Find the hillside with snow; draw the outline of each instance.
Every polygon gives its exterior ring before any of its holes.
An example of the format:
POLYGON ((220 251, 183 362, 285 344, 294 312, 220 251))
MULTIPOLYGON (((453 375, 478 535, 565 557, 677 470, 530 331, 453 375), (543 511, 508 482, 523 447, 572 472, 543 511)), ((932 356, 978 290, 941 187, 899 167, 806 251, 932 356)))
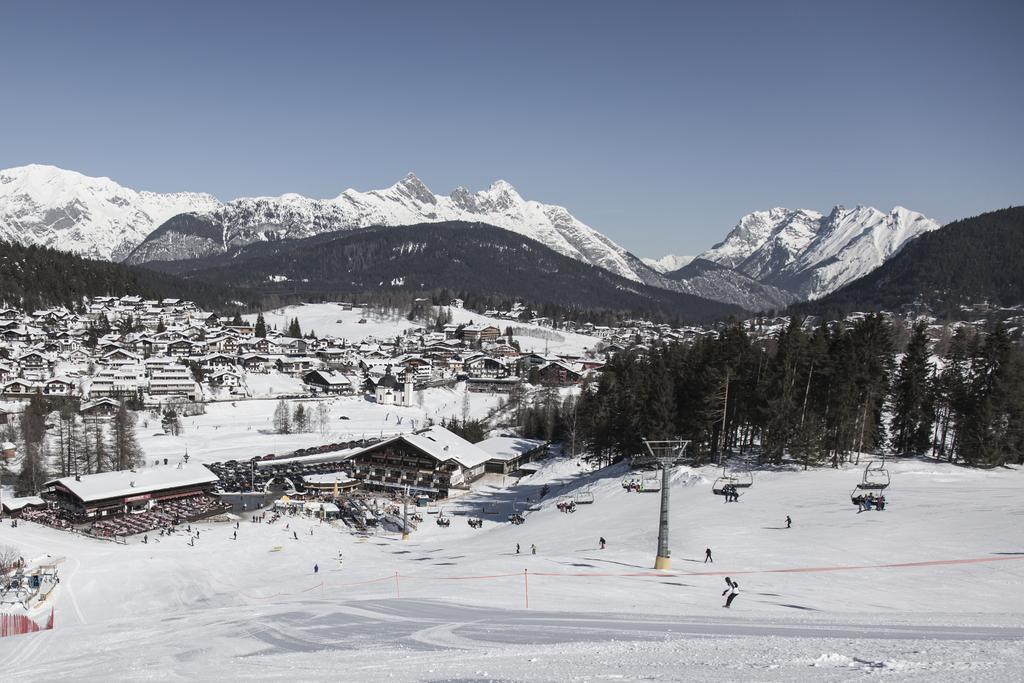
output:
POLYGON ((725 239, 698 257, 730 268, 757 281, 793 292, 799 299, 817 299, 876 269, 916 237, 939 228, 939 224, 919 213, 898 206, 886 214, 872 207, 857 206, 851 209, 836 205, 828 215, 809 210, 777 208, 752 213, 743 217, 725 239))
POLYGON ((321 234, 377 226, 399 226, 435 222, 458 221, 477 222, 504 228, 535 240, 561 254, 605 269, 632 280, 653 283, 658 279, 643 262, 609 239, 578 220, 565 208, 524 199, 508 182, 498 180, 485 190, 475 192, 459 187, 449 195, 436 195, 412 173, 386 189, 365 192, 349 189, 330 199, 311 199, 294 193, 281 196, 237 199, 215 209, 192 216, 196 225, 169 224, 162 226, 134 250, 128 258, 130 264, 157 260, 169 261, 227 252, 253 242, 303 238, 321 234))
POLYGON ((29 523, 0 525, 0 545, 12 545, 31 562, 46 560, 58 568, 61 580, 47 602, 56 617, 54 630, 0 639, 0 664, 9 680, 317 680, 341 671, 346 680, 750 680, 1019 680, 1024 670, 1024 593, 1011 589, 1024 579, 1017 518, 1021 471, 977 471, 929 461, 895 463, 887 510, 858 513, 847 494, 859 477, 857 469, 759 472, 739 503, 727 504, 710 492, 715 468, 679 468, 672 477, 669 536, 673 569, 653 571, 660 495, 624 491, 622 465, 591 472, 572 459, 552 458, 533 474, 522 478, 491 476, 468 495, 439 507, 420 508, 425 519, 407 541, 382 530, 365 537, 303 515, 255 523, 247 512, 235 520, 193 523, 200 537, 190 541, 184 527, 170 536, 130 537, 124 546, 29 523), (595 500, 566 515, 556 504, 584 490, 595 500), (739 582, 739 596, 728 611, 721 606, 725 575, 739 582), (510 512, 540 501, 520 527, 505 521, 510 512), (441 510, 453 520, 449 529, 432 523, 441 510), (466 525, 470 514, 484 519, 481 530, 466 525), (713 563, 703 563, 705 547, 713 549, 713 563))
POLYGON ((123 186, 108 178, 95 178, 47 165, 29 165, 0 171, 0 239, 22 244, 35 244, 72 252, 91 258, 116 261, 122 259, 154 229, 173 216, 184 212, 207 211, 219 206, 218 200, 208 194, 188 192, 167 193, 141 192, 123 186))
POLYGON ((642 261, 649 267, 659 273, 663 274, 678 270, 691 262, 694 258, 693 256, 668 254, 659 258, 642 258, 642 261))

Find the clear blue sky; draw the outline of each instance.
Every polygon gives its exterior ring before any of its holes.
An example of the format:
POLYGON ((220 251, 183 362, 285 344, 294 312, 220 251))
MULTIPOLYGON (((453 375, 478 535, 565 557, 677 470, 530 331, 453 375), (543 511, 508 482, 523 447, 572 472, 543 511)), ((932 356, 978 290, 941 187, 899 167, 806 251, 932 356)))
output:
POLYGON ((206 190, 222 198, 292 192, 328 198, 348 187, 370 189, 390 185, 412 169, 437 193, 464 185, 476 190, 504 177, 529 198, 566 205, 575 215, 640 255, 696 252, 713 244, 746 212, 778 205, 826 210, 834 204, 905 205, 943 221, 1024 201, 1024 2, 578 2, 477 2, 228 3, 140 2, 10 3, 0 16, 0 168, 38 161, 107 177, 141 190, 206 190))

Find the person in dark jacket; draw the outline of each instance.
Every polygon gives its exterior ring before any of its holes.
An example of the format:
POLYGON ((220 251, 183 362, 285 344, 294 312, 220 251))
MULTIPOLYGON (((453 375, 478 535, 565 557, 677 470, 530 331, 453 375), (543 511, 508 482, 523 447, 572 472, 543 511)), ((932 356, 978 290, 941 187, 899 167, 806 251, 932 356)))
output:
POLYGON ((726 608, 731 607, 731 604, 739 593, 738 582, 732 581, 730 577, 726 577, 725 580, 727 584, 728 588, 723 592, 723 596, 728 596, 725 605, 722 606, 726 608))

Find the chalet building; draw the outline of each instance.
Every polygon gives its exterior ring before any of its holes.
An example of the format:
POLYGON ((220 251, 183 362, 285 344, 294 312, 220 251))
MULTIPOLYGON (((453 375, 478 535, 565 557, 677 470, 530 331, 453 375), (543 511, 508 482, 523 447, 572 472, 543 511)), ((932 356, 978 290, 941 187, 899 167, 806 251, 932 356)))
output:
POLYGON ((29 351, 17 357, 16 360, 22 371, 37 372, 45 372, 53 365, 53 361, 44 354, 38 351, 29 351))
POLYGON ((212 372, 207 378, 207 381, 211 387, 221 387, 231 389, 239 388, 243 383, 243 379, 240 374, 231 370, 220 370, 212 372))
POLYGON ((42 382, 42 393, 51 396, 73 396, 76 392, 76 384, 70 379, 66 377, 56 377, 42 382))
POLYGON ((489 454, 446 429, 435 426, 412 434, 405 434, 385 440, 355 453, 348 460, 353 478, 359 480, 365 488, 400 490, 407 486, 414 493, 424 494, 436 499, 447 498, 452 489, 465 487, 484 473, 489 454))
POLYGON ((560 362, 552 362, 540 368, 539 373, 540 383, 549 386, 567 386, 577 384, 582 380, 582 373, 560 362))
POLYGON ((83 402, 79 408, 79 413, 86 419, 94 420, 110 418, 117 413, 120 408, 120 402, 115 399, 107 397, 102 397, 97 399, 83 402))
POLYGON ((501 333, 500 329, 493 325, 468 325, 462 328, 462 339, 469 343, 478 342, 491 342, 497 340, 501 333))
POLYGON ((275 366, 278 371, 288 375, 297 376, 301 376, 313 369, 319 365, 319 361, 314 358, 303 356, 284 356, 277 359, 275 366))
POLYGON ((144 468, 87 475, 73 476, 50 480, 44 484, 43 499, 67 512, 74 520, 82 522, 115 515, 144 511, 161 502, 183 497, 202 495, 211 491, 218 477, 203 465, 193 463, 174 466, 144 468))
POLYGON ((358 392, 360 383, 358 377, 328 370, 315 370, 304 374, 303 379, 304 383, 317 391, 328 394, 353 394, 358 392))
POLYGON ((487 356, 478 356, 467 360, 463 363, 463 370, 468 377, 473 378, 494 379, 508 377, 511 373, 507 365, 498 359, 487 356))
POLYGON ((3 385, 2 390, 3 395, 10 397, 24 397, 33 394, 39 393, 41 387, 37 384, 21 378, 16 378, 3 385))
POLYGON ((269 373, 274 366, 274 360, 268 354, 254 353, 241 355, 240 363, 246 371, 258 373, 269 373))
POLYGON ((224 370, 234 367, 235 363, 235 358, 225 353, 212 353, 204 357, 200 364, 204 369, 215 370, 224 370))
POLYGON ((517 437, 493 437, 474 444, 490 456, 485 465, 485 470, 492 473, 507 474, 520 470, 520 466, 527 463, 542 459, 547 456, 548 441, 528 439, 517 437))
POLYGON ((103 355, 99 361, 100 364, 110 366, 120 366, 135 365, 143 362, 143 358, 139 355, 120 348, 117 348, 103 355))

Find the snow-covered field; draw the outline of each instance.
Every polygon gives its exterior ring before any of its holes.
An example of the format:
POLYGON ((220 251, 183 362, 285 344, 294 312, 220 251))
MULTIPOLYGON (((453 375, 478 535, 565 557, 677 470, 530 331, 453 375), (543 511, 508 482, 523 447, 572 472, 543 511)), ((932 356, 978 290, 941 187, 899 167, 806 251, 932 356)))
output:
POLYGON ((452 388, 430 388, 415 393, 420 405, 405 407, 379 405, 360 396, 297 400, 288 402, 294 406, 300 402, 315 415, 318 403, 326 403, 330 411, 327 433, 322 435, 317 426, 309 433, 281 435, 274 433, 272 419, 279 400, 246 400, 211 403, 206 406, 206 414, 181 418, 183 430, 179 436, 163 434, 159 419, 147 413, 139 413, 137 433, 147 461, 167 459, 175 463, 186 453, 197 462, 243 460, 272 453, 279 455, 310 446, 405 432, 424 427, 430 418, 439 423, 442 418, 462 418, 464 406, 468 417, 481 418, 498 405, 498 395, 465 391, 465 385, 461 383, 452 388))
MULTIPOLYGON (((263 313, 268 328, 272 326, 281 331, 286 331, 292 319, 297 317, 304 335, 313 332, 320 336, 334 336, 354 343, 370 338, 381 340, 391 340, 408 329, 422 327, 402 316, 379 316, 371 311, 358 308, 346 310, 336 303, 322 303, 318 304, 302 304, 289 306, 263 313), (358 322, 366 319, 365 323, 358 322)), ((255 323, 257 315, 253 314, 242 316, 248 323, 255 323)))
MULTIPOLYGON (((294 305, 264 313, 266 324, 275 326, 279 330, 286 330, 291 320, 296 317, 304 334, 313 331, 322 336, 331 335, 355 343, 368 339, 390 340, 403 333, 408 329, 422 327, 417 323, 411 322, 403 316, 381 317, 371 311, 357 308, 346 311, 336 303, 294 305), (359 324, 360 319, 366 319, 366 323, 359 324)), ((503 331, 510 326, 517 330, 516 338, 524 352, 548 352, 552 354, 579 354, 594 347, 600 340, 587 335, 565 332, 529 324, 487 317, 469 310, 456 308, 447 308, 455 324, 493 324, 503 331)), ((250 323, 255 322, 256 315, 246 315, 245 319, 250 323)))
POLYGON ((858 477, 856 470, 763 473, 736 505, 709 494, 714 470, 677 471, 672 490, 672 572, 653 572, 659 495, 623 491, 620 467, 589 474, 569 460, 551 460, 539 473, 518 482, 499 478, 443 512, 488 512, 482 530, 471 529, 457 513, 447 530, 427 519, 407 542, 386 534, 360 540, 343 529, 294 518, 270 525, 241 520, 238 542, 231 540, 232 524, 203 524, 194 548, 183 535, 124 546, 88 540, 28 523, 0 527, 0 541, 31 555, 48 553, 61 558, 62 580, 55 597, 56 629, 0 641, 0 668, 8 680, 309 679, 381 680, 821 679, 850 680, 877 674, 921 680, 1019 680, 1024 671, 1024 537, 1021 532, 1022 471, 980 472, 920 461, 896 464, 887 511, 858 513, 847 497, 858 477), (521 527, 501 522, 515 503, 535 502, 544 482, 552 491, 521 527), (587 485, 597 501, 565 515, 554 508, 560 497, 587 485), (742 592, 730 611, 721 607, 724 574, 738 580, 742 592), (702 563, 704 547, 712 547, 715 564, 702 563), (598 537, 608 539, 608 549, 598 550, 598 537), (788 513, 795 526, 783 528, 788 513))

